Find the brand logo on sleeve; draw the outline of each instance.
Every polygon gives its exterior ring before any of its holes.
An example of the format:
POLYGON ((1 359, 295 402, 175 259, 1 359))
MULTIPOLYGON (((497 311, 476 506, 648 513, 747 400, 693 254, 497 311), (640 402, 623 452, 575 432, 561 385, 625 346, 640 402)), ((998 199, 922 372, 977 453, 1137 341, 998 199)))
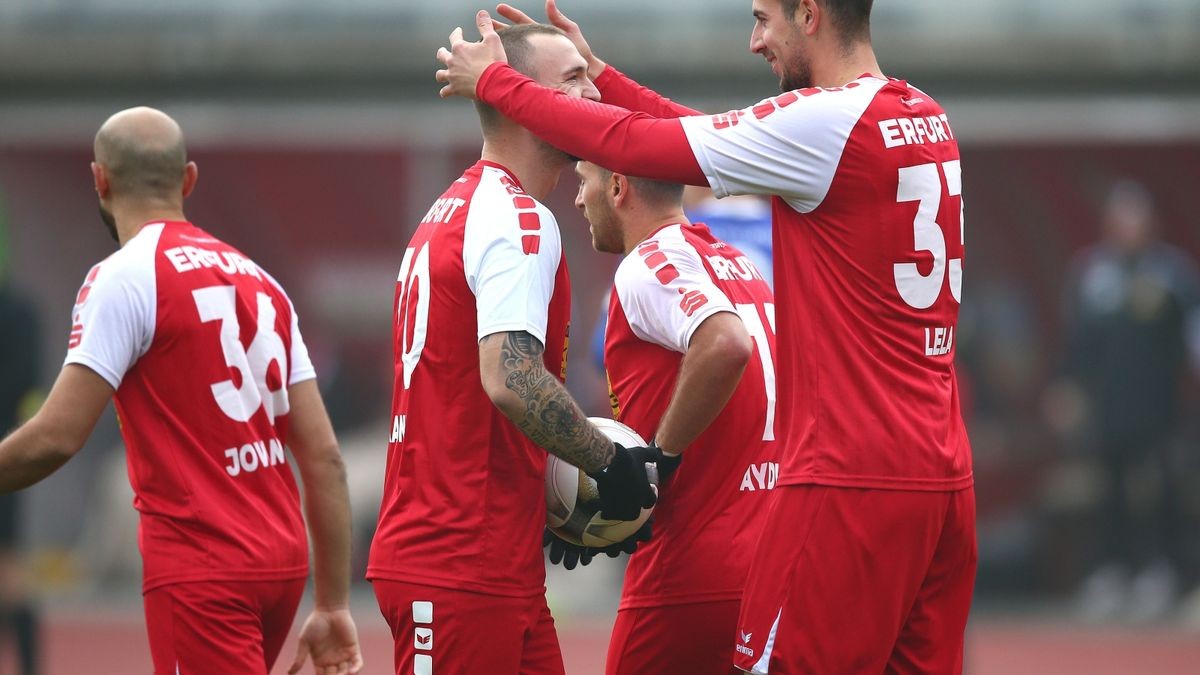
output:
POLYGON ((708 297, 699 291, 680 288, 678 292, 683 295, 679 305, 681 309, 689 318, 698 310, 708 303, 708 297))
POLYGON ((417 649, 428 651, 433 649, 433 628, 416 627, 414 637, 414 647, 417 649))

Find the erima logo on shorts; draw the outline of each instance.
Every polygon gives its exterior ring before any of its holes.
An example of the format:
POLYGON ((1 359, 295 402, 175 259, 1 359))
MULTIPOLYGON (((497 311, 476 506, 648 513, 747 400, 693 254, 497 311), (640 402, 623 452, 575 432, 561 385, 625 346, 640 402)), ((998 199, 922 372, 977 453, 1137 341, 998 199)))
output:
POLYGON ((735 646, 736 651, 747 656, 752 657, 754 656, 754 650, 748 647, 745 643, 749 643, 753 634, 749 632, 739 631, 740 642, 735 646))

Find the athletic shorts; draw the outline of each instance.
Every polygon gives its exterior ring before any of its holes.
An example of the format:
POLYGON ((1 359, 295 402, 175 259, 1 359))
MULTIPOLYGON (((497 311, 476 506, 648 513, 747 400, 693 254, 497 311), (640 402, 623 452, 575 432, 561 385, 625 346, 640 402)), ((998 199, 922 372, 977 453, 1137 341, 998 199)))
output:
POLYGON ((740 604, 738 600, 657 607, 625 609, 618 612, 609 646, 606 665, 606 675, 728 675, 741 673, 732 666, 734 635, 740 604))
POLYGON ((146 622, 155 675, 210 675, 216 673, 235 673, 249 675, 265 675, 269 673, 289 633, 306 584, 306 578, 285 580, 259 581, 209 581, 169 584, 152 589, 144 595, 146 622))
POLYGON ((505 597, 378 579, 372 581, 381 612, 391 628, 394 644, 394 665, 396 675, 475 675, 564 675, 564 667, 554 623, 543 595, 521 598, 505 597))
POLYGON ((773 493, 765 527, 750 570, 735 638, 735 666, 758 675, 809 673, 961 673, 964 636, 976 570, 975 507, 973 487, 951 493, 840 488, 817 486, 780 486, 773 493))

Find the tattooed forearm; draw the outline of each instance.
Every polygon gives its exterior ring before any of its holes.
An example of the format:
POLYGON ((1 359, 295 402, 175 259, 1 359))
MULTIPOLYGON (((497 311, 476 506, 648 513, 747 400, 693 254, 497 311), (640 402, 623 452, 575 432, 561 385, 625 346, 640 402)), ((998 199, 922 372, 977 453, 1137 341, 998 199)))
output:
POLYGON ((589 472, 599 470, 610 462, 614 451, 612 443, 588 421, 586 415, 572 398, 561 382, 547 371, 543 362, 544 348, 538 340, 526 331, 492 334, 481 341, 481 359, 485 352, 492 355, 491 360, 498 371, 492 374, 503 381, 504 388, 514 396, 509 405, 497 405, 531 440, 552 453, 589 472))

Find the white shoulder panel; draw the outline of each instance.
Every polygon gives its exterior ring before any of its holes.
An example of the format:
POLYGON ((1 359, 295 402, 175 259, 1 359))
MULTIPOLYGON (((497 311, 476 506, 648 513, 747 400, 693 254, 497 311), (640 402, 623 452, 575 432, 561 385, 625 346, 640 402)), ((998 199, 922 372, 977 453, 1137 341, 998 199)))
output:
POLYGON ((637 246, 619 265, 614 284, 621 308, 636 337, 679 353, 685 353, 693 333, 707 317, 718 312, 735 310, 726 295, 715 284, 704 266, 697 252, 684 238, 680 226, 672 225, 659 231, 637 246))
POLYGON ((765 100, 754 107, 713 116, 683 117, 681 122, 695 156, 717 197, 734 194, 771 194, 780 196, 800 213, 812 212, 821 204, 831 185, 851 132, 887 80, 865 76, 847 87, 829 90, 798 90, 765 100))
POLYGON ((79 293, 73 310, 71 339, 64 365, 75 364, 86 366, 102 377, 115 389, 119 388, 124 375, 151 346, 156 328, 157 294, 154 258, 163 224, 147 225, 122 248, 92 269, 79 293))
POLYGON ((497 332, 527 331, 544 344, 548 310, 562 256, 560 235, 557 223, 550 210, 523 192, 511 190, 504 180, 507 176, 502 170, 486 166, 469 205, 464 229, 463 264, 467 284, 476 297, 478 339, 497 332))

